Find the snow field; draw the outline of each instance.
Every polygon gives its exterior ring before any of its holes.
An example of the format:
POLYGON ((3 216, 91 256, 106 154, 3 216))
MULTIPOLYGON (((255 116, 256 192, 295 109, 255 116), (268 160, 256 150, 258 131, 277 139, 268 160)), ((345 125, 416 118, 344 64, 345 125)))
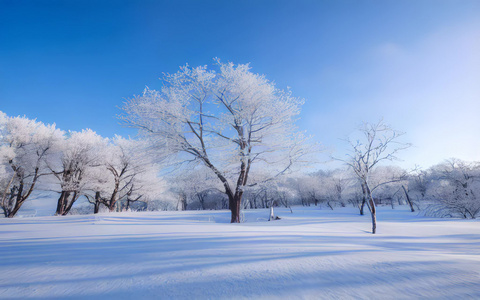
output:
POLYGON ((480 245, 479 222, 472 220, 435 219, 420 217, 403 207, 392 210, 388 207, 380 207, 378 214, 378 234, 370 235, 370 215, 360 216, 354 208, 343 208, 332 211, 313 207, 293 207, 293 214, 287 209, 275 210, 282 220, 267 222, 268 210, 250 210, 244 212, 245 224, 229 224, 229 211, 210 211, 119 213, 79 216, 0 219, 0 297, 12 299, 249 299, 407 299, 425 298, 446 299, 480 299, 480 245))

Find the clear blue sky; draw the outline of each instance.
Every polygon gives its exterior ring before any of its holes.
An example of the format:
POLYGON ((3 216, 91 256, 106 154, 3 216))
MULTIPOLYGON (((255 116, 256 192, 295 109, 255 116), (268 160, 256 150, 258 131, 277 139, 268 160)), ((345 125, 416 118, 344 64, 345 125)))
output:
POLYGON ((452 156, 480 160, 480 58, 480 1, 261 1, 0 1, 0 110, 10 115, 24 115, 48 123, 55 123, 64 130, 80 130, 88 127, 105 136, 134 134, 131 130, 121 127, 116 117, 124 99, 140 93, 144 87, 159 88, 162 72, 174 72, 185 63, 195 66, 211 63, 214 56, 237 63, 250 62, 254 72, 264 74, 282 88, 290 85, 295 95, 307 99, 298 125, 326 146, 345 151, 338 139, 347 136, 360 121, 376 121, 382 116, 396 128, 407 132, 405 139, 417 145, 403 157, 410 162, 426 166, 452 156))

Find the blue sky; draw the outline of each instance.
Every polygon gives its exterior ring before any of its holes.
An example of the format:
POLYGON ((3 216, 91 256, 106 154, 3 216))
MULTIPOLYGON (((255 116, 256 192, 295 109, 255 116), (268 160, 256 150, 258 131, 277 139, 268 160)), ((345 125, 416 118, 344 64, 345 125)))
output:
POLYGON ((105 136, 135 134, 131 130, 120 126, 116 117, 124 99, 140 93, 144 87, 159 88, 162 72, 175 72, 179 66, 188 63, 193 66, 208 64, 216 57, 237 63, 251 63, 253 72, 264 74, 282 88, 290 86, 294 95, 307 99, 298 125, 322 144, 341 153, 345 151, 342 140, 362 121, 374 122, 382 117, 395 128, 406 132, 405 140, 416 145, 403 154, 404 166, 416 164, 426 167, 453 156, 469 160, 480 160, 480 1, 163 1, 0 1, 0 110, 10 115, 25 115, 67 130, 80 130, 88 127, 105 136))

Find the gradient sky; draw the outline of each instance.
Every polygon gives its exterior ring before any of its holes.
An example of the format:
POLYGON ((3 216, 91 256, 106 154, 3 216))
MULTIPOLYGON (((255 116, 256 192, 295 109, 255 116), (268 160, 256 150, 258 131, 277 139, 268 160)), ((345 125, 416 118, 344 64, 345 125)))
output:
POLYGON ((350 134, 361 121, 376 122, 382 117, 396 129, 406 132, 403 140, 415 146, 404 152, 402 165, 427 167, 452 156, 467 160, 480 160, 480 1, 297 1, 16 1, 0 0, 0 110, 11 116, 22 115, 48 123, 55 123, 64 131, 91 128, 104 136, 135 135, 131 129, 121 127, 116 117, 124 99, 140 93, 144 87, 159 88, 162 72, 175 73, 179 66, 187 63, 193 66, 211 64, 214 57, 237 63, 251 63, 253 72, 264 74, 281 88, 291 87, 294 95, 307 99, 298 126, 315 136, 315 140, 341 154, 346 151, 341 139, 350 134))

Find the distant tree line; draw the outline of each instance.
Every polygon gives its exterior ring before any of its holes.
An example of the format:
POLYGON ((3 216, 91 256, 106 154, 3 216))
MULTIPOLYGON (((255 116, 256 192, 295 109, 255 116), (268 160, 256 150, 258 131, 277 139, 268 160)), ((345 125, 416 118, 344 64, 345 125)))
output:
MULTIPOLYGON (((425 170, 417 170, 410 172, 397 166, 378 166, 371 174, 372 195, 375 205, 391 206, 393 210, 397 205, 408 205, 412 212, 417 211, 429 216, 438 217, 477 218, 480 214, 480 178, 480 164, 472 162, 467 162, 456 159, 450 159, 425 170)), ((358 208, 359 214, 364 214, 365 201, 361 183, 350 169, 321 170, 307 174, 298 174, 290 176, 285 176, 278 180, 246 189, 242 209, 255 209, 275 207, 306 206, 315 206, 333 210, 340 207, 352 206, 358 208)), ((228 208, 228 203, 216 186, 214 180, 209 181, 204 179, 197 181, 193 179, 196 175, 186 175, 188 184, 182 184, 178 181, 179 186, 173 190, 177 198, 177 210, 183 210, 224 209, 228 208)), ((199 170, 195 172, 203 173, 207 170, 199 170)))

